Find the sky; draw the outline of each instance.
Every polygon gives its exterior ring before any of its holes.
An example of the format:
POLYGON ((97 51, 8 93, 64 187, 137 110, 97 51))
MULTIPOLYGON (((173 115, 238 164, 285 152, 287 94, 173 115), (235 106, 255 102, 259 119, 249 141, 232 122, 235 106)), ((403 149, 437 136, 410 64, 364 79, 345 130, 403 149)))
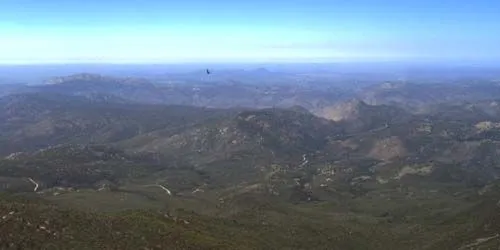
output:
POLYGON ((0 0, 0 64, 33 63, 155 63, 190 62, 281 62, 362 61, 419 60, 469 60, 486 61, 500 59, 500 1, 496 0, 422 0, 416 1, 394 0, 216 0, 209 1, 197 0, 168 1, 162 0, 0 0))

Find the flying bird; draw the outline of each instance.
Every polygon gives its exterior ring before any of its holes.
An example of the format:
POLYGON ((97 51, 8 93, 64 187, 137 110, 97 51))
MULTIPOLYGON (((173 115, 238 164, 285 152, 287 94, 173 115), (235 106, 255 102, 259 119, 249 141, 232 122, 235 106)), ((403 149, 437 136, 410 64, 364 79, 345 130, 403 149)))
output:
POLYGON ((206 69, 206 73, 207 75, 211 74, 211 71, 208 69, 206 69))

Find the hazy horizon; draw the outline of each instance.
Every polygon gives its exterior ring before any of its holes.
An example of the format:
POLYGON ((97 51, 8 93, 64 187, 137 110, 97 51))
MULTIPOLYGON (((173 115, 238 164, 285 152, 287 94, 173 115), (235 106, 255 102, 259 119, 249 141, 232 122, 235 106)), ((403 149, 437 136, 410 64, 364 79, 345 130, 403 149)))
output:
POLYGON ((209 62, 213 63, 258 62, 298 63, 309 62, 367 62, 390 61, 493 61, 500 57, 500 35, 495 33, 500 23, 500 3, 492 1, 422 1, 406 2, 391 0, 380 1, 358 0, 346 2, 317 0, 279 1, 267 2, 260 0, 249 2, 188 0, 181 2, 114 0, 103 1, 91 0, 83 2, 55 0, 36 1, 32 0, 5 0, 0 3, 0 29, 3 35, 0 45, 0 64, 92 63, 148 64, 209 62))

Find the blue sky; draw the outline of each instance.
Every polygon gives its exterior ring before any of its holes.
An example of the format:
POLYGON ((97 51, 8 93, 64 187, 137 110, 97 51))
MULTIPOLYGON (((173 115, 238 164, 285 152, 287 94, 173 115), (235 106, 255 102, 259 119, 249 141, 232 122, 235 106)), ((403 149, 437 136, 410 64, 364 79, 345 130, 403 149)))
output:
POLYGON ((288 61, 306 62, 313 61, 442 60, 492 60, 500 58, 500 1, 430 0, 411 1, 397 0, 277 0, 272 1, 256 0, 214 0, 210 1, 194 0, 173 1, 151 0, 0 0, 0 63, 81 62, 117 62, 126 63, 173 62, 288 61))

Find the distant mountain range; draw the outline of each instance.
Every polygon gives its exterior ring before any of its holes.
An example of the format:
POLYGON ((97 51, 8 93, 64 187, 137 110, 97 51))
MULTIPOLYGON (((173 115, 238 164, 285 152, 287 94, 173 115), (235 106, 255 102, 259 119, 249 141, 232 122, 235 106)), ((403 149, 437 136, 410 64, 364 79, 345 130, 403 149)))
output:
POLYGON ((499 86, 493 83, 424 86, 415 84, 385 83, 358 91, 337 92, 334 88, 285 85, 263 86, 220 83, 212 85, 161 85, 144 79, 116 78, 87 74, 52 79, 42 86, 6 86, 0 101, 0 190, 9 194, 0 198, 0 231, 10 236, 0 239, 0 246, 33 247, 50 247, 91 248, 100 245, 110 249, 114 240, 120 239, 123 249, 304 249, 490 249, 500 246, 497 221, 500 180, 500 114, 499 86), (81 230, 80 225, 88 225, 89 231, 81 230))
MULTIPOLYGON (((107 144, 131 152, 142 152, 160 155, 166 159, 184 162, 188 166, 209 171, 211 165, 217 168, 234 164, 254 168, 259 164, 264 168, 280 163, 299 166, 307 160, 308 166, 322 172, 321 167, 347 168, 353 178, 357 178, 355 169, 362 167, 365 162, 372 162, 371 172, 363 174, 375 180, 397 180, 408 174, 397 171, 409 171, 409 176, 421 170, 400 168, 402 167, 415 168, 423 167, 431 172, 441 167, 446 169, 448 164, 455 164, 455 170, 465 171, 460 176, 454 175, 446 177, 481 183, 496 179, 496 147, 500 109, 495 101, 433 106, 426 114, 413 114, 400 108, 385 105, 373 106, 356 100, 337 105, 322 115, 332 120, 318 117, 304 109, 263 109, 259 110, 211 109, 196 107, 122 103, 118 101, 47 93, 8 95, 0 99, 1 152, 6 156, 21 151, 28 152, 65 144, 107 144), (481 168, 472 166, 481 157, 481 168), (484 159, 485 152, 491 155, 484 159)), ((261 170, 248 170, 256 177, 261 170)), ((234 177, 242 175, 237 170, 234 177)))
MULTIPOLYGON (((301 84, 293 79, 287 79, 294 75, 282 75, 261 69, 247 76, 261 77, 264 81, 260 84, 251 84, 232 80, 230 75, 225 74, 223 78, 205 79, 201 82, 193 79, 187 79, 180 82, 157 82, 143 78, 121 78, 85 73, 49 79, 44 84, 28 86, 22 85, 0 85, 0 96, 17 93, 52 93, 92 97, 96 94, 136 103, 200 106, 215 108, 240 107, 253 108, 268 108, 275 107, 288 108, 294 106, 301 106, 316 114, 323 114, 324 110, 341 102, 352 99, 358 99, 371 105, 391 104, 404 108, 411 112, 422 112, 427 106, 439 103, 487 100, 496 98, 500 93, 500 86, 497 82, 482 80, 478 82, 464 80, 451 84, 444 83, 432 84, 422 84, 395 82, 380 83, 360 88, 349 82, 343 83, 338 83, 333 87, 322 80, 315 81, 313 76, 307 76, 312 79, 301 84), (268 84, 268 75, 281 80, 273 80, 268 84)), ((244 76, 239 75, 233 79, 239 79, 244 76)), ((255 79, 249 82, 259 82, 255 79)))

